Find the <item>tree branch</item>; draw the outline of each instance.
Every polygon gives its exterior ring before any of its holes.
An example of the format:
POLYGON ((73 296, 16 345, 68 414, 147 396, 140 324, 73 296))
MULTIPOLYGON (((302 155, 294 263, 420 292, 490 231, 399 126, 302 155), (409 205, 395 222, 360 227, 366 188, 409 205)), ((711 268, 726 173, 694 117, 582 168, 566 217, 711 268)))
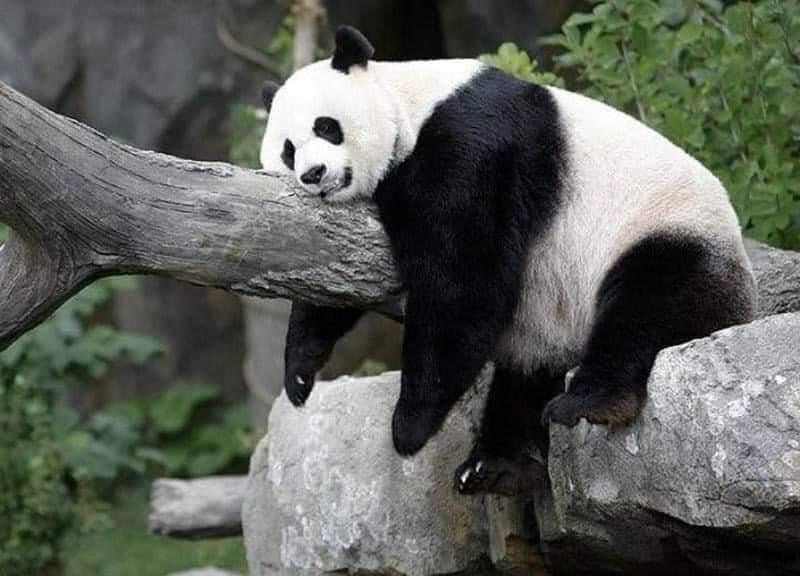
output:
MULTIPOLYGON (((397 317, 403 313, 398 304, 400 289, 387 239, 370 203, 328 205, 298 189, 291 178, 241 169, 222 163, 192 162, 115 143, 97 131, 49 111, 0 82, 0 221, 13 228, 8 240, 0 249, 0 349, 46 318, 50 312, 92 279, 117 274, 160 274, 193 283, 264 297, 284 297, 321 304, 372 308, 397 317)), ((753 243, 748 246, 760 286, 761 310, 767 312, 796 310, 800 304, 800 254, 780 251, 753 243)))
POLYGON ((327 205, 297 189, 292 180, 273 174, 244 170, 226 164, 194 162, 124 146, 79 123, 49 111, 0 82, 0 220, 14 230, 0 252, 0 350, 43 319, 74 292, 94 278, 118 274, 157 274, 246 294, 398 311, 385 303, 397 299, 400 289, 386 238, 371 206, 365 203, 342 206, 327 205))

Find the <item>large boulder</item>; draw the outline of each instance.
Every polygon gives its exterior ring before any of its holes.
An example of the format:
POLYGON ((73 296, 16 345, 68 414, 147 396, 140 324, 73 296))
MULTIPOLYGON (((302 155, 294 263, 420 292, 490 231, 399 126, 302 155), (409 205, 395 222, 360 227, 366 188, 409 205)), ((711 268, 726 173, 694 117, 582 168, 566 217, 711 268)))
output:
POLYGON ((468 454, 485 385, 467 395, 448 418, 441 432, 413 459, 400 458, 392 448, 390 417, 399 392, 399 372, 390 372, 373 378, 345 378, 319 383, 303 409, 294 408, 282 394, 274 404, 269 421, 269 435, 258 445, 251 462, 250 478, 243 508, 243 525, 251 576, 285 575, 308 576, 342 570, 363 571, 380 574, 447 574, 467 570, 486 575, 484 560, 488 552, 488 535, 482 497, 459 497, 452 488, 452 471, 468 454))
POLYGON ((400 459, 391 448, 390 420, 400 381, 397 372, 366 379, 343 378, 319 385, 304 409, 294 409, 282 395, 272 410, 269 434, 254 454, 243 514, 251 575, 309 575, 345 570, 397 575, 447 574, 462 571, 484 574, 587 573, 698 571, 715 574, 800 574, 800 353, 800 313, 789 313, 732 328, 661 352, 651 375, 648 400, 640 418, 630 427, 613 430, 583 422, 574 428, 552 427, 548 477, 531 497, 513 500, 466 498, 452 493, 451 472, 469 451, 485 387, 482 383, 456 407, 443 429, 416 458, 400 459), (496 563, 494 569, 482 564, 488 556, 496 563))
POLYGON ((640 418, 632 426, 615 430, 583 423, 572 429, 553 426, 549 462, 552 503, 540 502, 543 513, 539 515, 544 547, 552 550, 548 558, 552 564, 571 564, 571 573, 582 567, 557 552, 563 547, 574 548, 578 542, 583 552, 581 564, 613 559, 612 566, 641 570, 651 567, 681 566, 721 574, 800 574, 800 361, 800 313, 770 317, 662 351, 650 378, 647 402, 640 418), (555 514, 544 513, 550 504, 555 514))

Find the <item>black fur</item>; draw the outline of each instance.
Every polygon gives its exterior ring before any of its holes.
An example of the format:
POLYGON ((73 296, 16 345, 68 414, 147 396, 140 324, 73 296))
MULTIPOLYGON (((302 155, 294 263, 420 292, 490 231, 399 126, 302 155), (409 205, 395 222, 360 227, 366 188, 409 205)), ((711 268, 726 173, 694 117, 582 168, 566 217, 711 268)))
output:
POLYGON ((663 348, 707 335, 722 328, 749 321, 753 314, 752 304, 740 290, 752 281, 749 274, 727 249, 720 250, 709 240, 678 231, 653 234, 630 248, 613 266, 603 281, 597 295, 595 321, 578 369, 570 383, 569 391, 552 400, 545 409, 542 419, 572 426, 584 417, 591 422, 611 425, 628 423, 637 415, 646 394, 646 384, 657 353, 663 348))
POLYGON ((292 307, 286 340, 284 386, 289 400, 296 406, 304 404, 313 387, 316 373, 320 370, 329 357, 332 349, 337 340, 353 327, 364 311, 352 309, 316 306, 295 301, 292 307))
POLYGON ((262 86, 260 92, 262 102, 267 112, 271 110, 272 103, 274 99, 275 95, 280 87, 280 85, 275 82, 271 81, 265 81, 262 86))
POLYGON ((363 34, 356 29, 350 26, 340 26, 337 30, 335 36, 335 48, 331 64, 333 68, 347 74, 352 66, 356 65, 366 68, 368 61, 374 54, 374 48, 363 34))
MULTIPOLYGON (((484 364, 494 357, 499 336, 509 324, 519 302, 530 244, 547 229, 561 206, 568 157, 555 101, 546 89, 518 81, 494 69, 486 69, 438 106, 422 127, 413 153, 390 170, 373 195, 399 270, 408 291, 401 391, 393 418, 393 441, 399 454, 415 454, 438 429, 452 406, 473 382, 484 364)), ((541 420, 574 424, 580 417, 611 424, 632 420, 641 405, 650 369, 659 349, 749 319, 753 308, 743 288, 752 280, 735 256, 705 240, 679 232, 646 237, 618 260, 603 282, 598 295, 595 322, 569 391, 548 402, 541 420)), ((459 468, 455 483, 462 492, 494 490, 507 493, 527 489, 536 468, 533 454, 546 452, 546 432, 538 424, 543 405, 563 388, 563 376, 568 366, 552 366, 529 377, 500 365, 491 388, 480 436, 470 458, 459 468)), ((334 341, 356 321, 340 311, 295 304, 287 342, 287 391, 295 403, 303 402, 311 387, 297 391, 294 376, 313 374, 327 358, 334 341)))
POLYGON ((545 404, 563 388, 564 373, 541 369, 531 375, 497 364, 483 414, 481 431, 468 459, 456 469, 454 483, 459 492, 466 494, 482 492, 490 492, 512 495, 529 492, 546 468, 545 459, 548 447, 547 428, 541 425, 539 417, 545 404))
POLYGON ((313 131, 315 135, 335 145, 341 145, 344 139, 340 123, 335 119, 327 116, 323 116, 315 119, 313 127, 313 131))
POLYGON ((555 101, 547 90, 515 79, 495 69, 487 69, 439 105, 421 129, 413 153, 391 171, 374 192, 381 219, 390 239, 397 265, 408 290, 403 357, 402 389, 392 422, 395 447, 402 454, 415 454, 438 429, 452 406, 475 379, 483 365, 491 359, 500 334, 511 319, 518 302, 530 239, 544 231, 556 212, 561 198, 561 175, 566 161, 555 101))
MULTIPOLYGON (((403 357, 402 389, 393 420, 393 436, 396 448, 402 455, 416 452, 438 430, 451 407, 470 386, 484 364, 491 359, 501 330, 509 323, 519 299, 530 239, 542 233, 554 216, 561 201, 561 179, 566 160, 556 105, 548 90, 515 79, 495 69, 487 69, 439 105, 421 129, 413 153, 389 172, 374 194, 399 269, 408 290, 403 357)), ((286 358, 294 346, 312 346, 315 351, 331 350, 333 342, 321 340, 311 345, 300 337, 324 335, 335 340, 344 332, 339 324, 331 327, 329 314, 314 314, 314 308, 303 305, 303 311, 291 316, 286 358)), ((296 364, 287 370, 286 387, 294 387, 294 375, 314 373, 325 360, 320 354, 307 366, 303 364, 304 354, 296 354, 296 364)))
POLYGON ((295 148, 292 142, 288 138, 284 142, 283 148, 281 154, 281 159, 285 166, 290 170, 294 171, 295 148))

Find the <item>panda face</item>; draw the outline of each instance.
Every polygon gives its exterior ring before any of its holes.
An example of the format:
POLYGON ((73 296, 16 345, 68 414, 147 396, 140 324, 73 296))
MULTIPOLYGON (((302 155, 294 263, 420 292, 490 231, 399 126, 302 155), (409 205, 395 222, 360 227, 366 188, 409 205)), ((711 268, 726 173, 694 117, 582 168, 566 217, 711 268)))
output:
POLYGON ((330 59, 312 64, 296 72, 273 94, 265 94, 265 103, 270 110, 266 131, 262 143, 260 157, 263 168, 270 171, 291 172, 304 189, 328 201, 336 202, 358 197, 370 197, 393 159, 399 124, 391 100, 370 67, 353 66, 346 74, 333 68, 330 59))

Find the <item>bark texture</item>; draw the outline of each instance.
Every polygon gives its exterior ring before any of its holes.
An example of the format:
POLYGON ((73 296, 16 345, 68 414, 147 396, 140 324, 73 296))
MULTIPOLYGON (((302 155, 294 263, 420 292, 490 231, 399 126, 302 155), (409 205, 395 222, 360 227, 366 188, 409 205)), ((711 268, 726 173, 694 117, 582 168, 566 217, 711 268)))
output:
POLYGON ((371 206, 364 204, 333 206, 304 194, 291 181, 278 175, 241 169, 226 164, 187 161, 122 145, 79 123, 49 111, 0 82, 0 220, 13 229, 0 252, 0 349, 42 320, 73 293, 96 277, 130 273, 167 275, 184 281, 265 297, 284 297, 334 305, 347 305, 398 310, 385 302, 396 300, 400 289, 386 238, 371 206))

